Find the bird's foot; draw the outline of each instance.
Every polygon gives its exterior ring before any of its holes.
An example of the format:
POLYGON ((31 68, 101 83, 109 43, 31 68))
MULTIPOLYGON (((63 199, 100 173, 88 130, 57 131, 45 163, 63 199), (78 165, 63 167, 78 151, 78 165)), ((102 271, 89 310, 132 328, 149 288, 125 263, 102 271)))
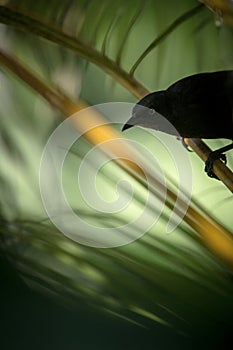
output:
POLYGON ((225 165, 227 162, 226 155, 218 152, 219 151, 214 151, 210 153, 205 163, 205 171, 209 177, 214 178, 218 180, 220 179, 214 174, 213 169, 213 165, 215 161, 216 160, 218 159, 223 161, 225 165))
POLYGON ((189 147, 187 143, 185 142, 183 137, 178 136, 177 139, 177 140, 181 141, 183 146, 184 146, 187 151, 192 152, 193 152, 189 147))

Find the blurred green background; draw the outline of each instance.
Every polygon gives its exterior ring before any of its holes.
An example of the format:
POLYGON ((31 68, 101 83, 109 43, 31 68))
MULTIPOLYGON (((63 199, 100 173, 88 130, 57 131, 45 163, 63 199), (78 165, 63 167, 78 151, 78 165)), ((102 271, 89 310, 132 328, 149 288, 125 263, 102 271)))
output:
MULTIPOLYGON (((157 223, 140 239, 126 246, 112 249, 97 249, 83 246, 70 240, 60 233, 47 219, 40 197, 38 177, 40 161, 44 146, 52 132, 65 119, 62 114, 3 66, 1 66, 0 87, 1 166, 0 170, 1 192, 1 229, 0 243, 2 286, 1 336, 5 344, 4 349, 25 348, 51 348, 66 349, 107 349, 134 348, 159 349, 182 348, 189 349, 222 347, 232 336, 233 287, 231 274, 220 261, 204 247, 197 233, 183 222, 170 236, 166 234, 166 226, 169 215, 166 208, 157 223)), ((181 15, 200 5, 198 1, 106 1, 41 1, 0 1, 2 15, 5 6, 16 12, 42 21, 56 27, 60 31, 97 50, 104 56, 109 57, 127 72, 152 41, 162 33, 181 15)), ((0 30, 1 48, 15 56, 48 85, 66 93, 69 97, 76 101, 80 98, 92 105, 108 102, 137 102, 136 98, 103 70, 71 50, 35 35, 30 27, 23 29, 1 23, 0 30)), ((151 91, 163 89, 180 78, 198 72, 233 69, 233 29, 224 22, 221 27, 216 27, 214 14, 203 6, 196 14, 188 18, 170 33, 140 64, 135 73, 135 78, 151 91)), ((193 186, 192 197, 200 211, 205 210, 231 231, 233 226, 232 199, 229 191, 219 182, 209 178, 203 173, 203 164, 193 152, 190 156, 193 172, 193 186)), ((155 147, 153 138, 140 128, 134 128, 126 136, 146 145, 160 161, 160 167, 177 181, 170 158, 159 143, 155 147)), ((74 180, 74 160, 77 166, 92 146, 83 138, 77 145, 68 165, 66 181, 71 185, 74 180)), ((85 207, 79 199, 72 197, 72 186, 69 199, 81 216, 99 225, 108 222, 109 217, 85 207)), ((116 184, 111 181, 107 182, 106 177, 112 179, 117 168, 112 165, 99 174, 100 188, 103 192, 115 189, 116 184)), ((213 149, 226 144, 224 140, 206 141, 213 149)), ((227 154, 229 167, 233 169, 233 155, 227 154)), ((119 215, 116 220, 126 220, 124 216, 119 215)), ((20 24, 20 14, 14 20, 20 24)), ((180 144, 180 152, 186 152, 180 144)), ((176 139, 168 141, 178 143, 176 139)))

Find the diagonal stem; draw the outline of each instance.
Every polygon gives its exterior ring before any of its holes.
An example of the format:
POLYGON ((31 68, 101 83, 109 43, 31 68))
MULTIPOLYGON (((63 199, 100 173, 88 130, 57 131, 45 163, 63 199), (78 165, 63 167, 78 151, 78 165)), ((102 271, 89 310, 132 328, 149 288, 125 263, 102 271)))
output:
MULTIPOLYGON (((233 270, 233 241, 231 233, 207 213, 196 209, 194 205, 191 204, 188 208, 184 216, 184 221, 198 233, 202 238, 206 246, 216 255, 221 258, 230 269, 233 270)), ((6 66, 37 92, 43 96, 48 102, 62 111, 65 115, 69 116, 82 108, 86 107, 82 102, 77 103, 73 102, 68 98, 45 84, 24 67, 17 61, 9 55, 0 50, 0 62, 6 66)), ((173 210, 176 195, 172 190, 167 187, 167 191, 166 206, 173 210)), ((133 161, 126 168, 140 180, 141 173, 140 175, 139 167, 135 167, 133 161)), ((118 136, 115 131, 108 128, 103 136, 103 137, 108 139, 115 138, 118 136)), ((89 135, 89 139, 92 143, 96 144, 101 141, 95 137, 95 129, 93 134, 89 135)), ((117 148, 121 157, 128 148, 125 144, 122 151, 122 148, 117 148)), ((152 175, 152 179, 155 186, 160 186, 159 181, 152 175)), ((197 139, 187 139, 190 146, 194 148, 192 141, 197 139)), ((199 138, 200 145, 205 145, 199 138)), ((228 170, 222 162, 222 167, 224 167, 228 170)), ((82 123, 80 119, 78 123, 82 123)), ((81 120, 85 123, 87 121, 81 120)), ((183 201, 181 205, 185 204, 183 201)))
MULTIPOLYGON (((216 175, 233 194, 233 174, 229 168, 221 161, 218 159, 214 162, 213 169, 213 170, 216 175)), ((205 162, 212 151, 211 150, 201 139, 193 138, 185 139, 185 143, 192 148, 195 153, 205 162)), ((231 145, 225 146, 222 150, 223 152, 232 148, 232 143, 231 145)))
POLYGON ((133 77, 131 76, 115 62, 102 54, 92 47, 84 43, 78 39, 72 37, 62 32, 57 28, 49 24, 35 18, 33 18, 23 13, 4 6, 0 6, 0 21, 5 24, 13 26, 15 28, 24 30, 63 46, 76 52, 81 57, 97 65, 127 89, 135 96, 138 98, 147 94, 148 90, 133 77))

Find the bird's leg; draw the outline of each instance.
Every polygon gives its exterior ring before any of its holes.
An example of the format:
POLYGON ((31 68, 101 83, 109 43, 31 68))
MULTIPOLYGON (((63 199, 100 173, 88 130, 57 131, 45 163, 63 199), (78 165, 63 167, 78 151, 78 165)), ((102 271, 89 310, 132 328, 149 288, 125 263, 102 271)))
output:
POLYGON ((181 141, 183 146, 184 146, 187 151, 192 152, 193 152, 189 147, 187 143, 185 142, 183 137, 179 136, 178 135, 177 140, 181 141))
POLYGON ((205 171, 209 177, 219 179, 214 173, 212 169, 213 169, 213 165, 215 160, 219 159, 223 161, 226 165, 227 162, 226 155, 222 153, 230 150, 233 149, 233 143, 228 145, 214 151, 210 153, 205 163, 205 171))

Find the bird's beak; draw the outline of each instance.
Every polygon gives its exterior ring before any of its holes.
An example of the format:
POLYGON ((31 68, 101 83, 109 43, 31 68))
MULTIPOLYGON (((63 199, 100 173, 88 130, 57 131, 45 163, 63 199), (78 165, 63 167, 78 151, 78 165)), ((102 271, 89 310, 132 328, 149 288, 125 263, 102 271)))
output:
POLYGON ((134 126, 132 125, 127 123, 123 126, 122 131, 124 131, 134 126))
POLYGON ((134 126, 135 125, 135 121, 131 120, 133 119, 133 116, 132 116, 123 127, 122 130, 123 131, 124 131, 134 126))

